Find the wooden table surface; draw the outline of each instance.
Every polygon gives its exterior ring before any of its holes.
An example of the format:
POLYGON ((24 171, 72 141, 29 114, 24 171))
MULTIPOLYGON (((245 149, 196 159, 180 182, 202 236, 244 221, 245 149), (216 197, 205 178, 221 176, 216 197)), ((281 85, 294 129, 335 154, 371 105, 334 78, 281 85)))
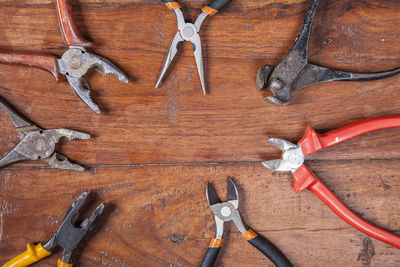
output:
MULTIPOLYGON (((56 231, 67 208, 83 191, 93 191, 93 207, 103 201, 108 205, 98 228, 80 245, 74 258, 75 266, 193 266, 198 265, 215 231, 213 216, 206 202, 205 189, 207 181, 211 181, 221 196, 225 196, 227 176, 234 178, 239 188, 241 214, 247 224, 279 246, 296 266, 400 266, 400 250, 366 236, 345 223, 309 191, 294 194, 291 174, 267 171, 259 162, 280 157, 280 152, 265 141, 270 137, 280 137, 295 142, 301 138, 308 124, 321 133, 366 118, 400 113, 400 76, 369 82, 338 82, 317 85, 295 92, 292 105, 284 107, 273 106, 262 99, 264 95, 255 89, 255 73, 262 64, 277 64, 291 47, 298 32, 309 0, 235 0, 221 12, 206 21, 201 32, 208 95, 203 97, 190 43, 185 43, 182 52, 161 88, 153 88, 166 51, 177 29, 174 14, 158 0, 73 0, 74 19, 84 35, 95 43, 94 52, 110 59, 132 77, 129 84, 120 83, 115 77, 95 73, 88 75, 94 98, 104 112, 97 116, 76 97, 67 82, 55 83, 51 75, 39 69, 0 65, 0 94, 34 122, 47 129, 63 127, 92 133, 92 140, 77 140, 59 145, 59 151, 90 169, 83 173, 52 169, 42 162, 23 162, 0 170, 0 263, 4 262, 26 249, 27 242, 45 241, 56 231)), ((306 163, 337 196, 352 210, 374 224, 400 235, 400 149, 399 128, 368 134, 310 156, 306 163)), ((311 61, 325 66, 354 71, 383 71, 400 66, 400 32, 399 28, 400 0, 322 0, 315 20, 310 47, 311 61)), ((66 48, 58 27, 54 0, 0 0, 0 45, 3 49, 48 52, 60 56, 66 48)), ((217 266, 271 266, 271 262, 243 239, 235 226, 230 224, 217 266)), ((19 140, 9 119, 1 112, 1 149, 2 156, 16 145, 19 140)), ((207 1, 187 0, 181 1, 187 19, 194 19, 207 1)), ((36 266, 55 266, 59 253, 39 262, 36 266)))

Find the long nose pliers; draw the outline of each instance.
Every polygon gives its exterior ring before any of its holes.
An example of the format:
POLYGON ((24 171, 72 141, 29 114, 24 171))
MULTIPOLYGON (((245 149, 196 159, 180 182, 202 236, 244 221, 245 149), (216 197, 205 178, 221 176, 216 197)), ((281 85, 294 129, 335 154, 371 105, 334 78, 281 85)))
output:
POLYGON ((254 232, 253 230, 246 227, 242 220, 238 209, 239 203, 239 198, 237 188, 235 184, 231 178, 227 178, 227 197, 228 201, 224 202, 221 202, 217 194, 210 183, 207 184, 206 195, 208 204, 214 214, 216 229, 216 237, 211 242, 201 262, 200 267, 212 267, 218 255, 223 243, 224 226, 224 222, 233 221, 239 231, 245 239, 271 260, 277 267, 291 267, 293 266, 284 254, 273 244, 270 241, 254 232))
POLYGON ((59 23, 64 40, 70 48, 59 58, 50 54, 31 52, 9 51, 0 51, 0 63, 6 64, 27 66, 42 69, 51 73, 58 83, 62 77, 61 75, 65 76, 68 82, 78 97, 91 109, 97 114, 101 113, 99 108, 90 97, 91 89, 84 76, 91 68, 103 74, 111 74, 117 77, 122 81, 127 83, 129 81, 126 75, 113 64, 109 60, 92 53, 87 52, 85 48, 92 46, 92 43, 83 38, 79 32, 72 18, 71 11, 71 6, 69 0, 56 0, 56 4, 59 23))
POLYGON ((0 168, 16 162, 27 160, 42 160, 46 162, 52 167, 62 169, 80 171, 84 171, 84 167, 80 165, 70 162, 68 158, 59 153, 55 152, 55 145, 62 139, 66 139, 70 141, 76 139, 89 139, 90 135, 85 133, 63 128, 57 129, 45 130, 40 128, 36 125, 24 118, 10 105, 2 98, 0 96, 0 109, 6 113, 12 122, 21 140, 14 149, 10 151, 7 155, 0 159, 0 168))
POLYGON ((331 69, 313 64, 308 62, 308 56, 309 42, 314 18, 317 11, 320 0, 311 0, 311 3, 306 14, 302 27, 291 50, 275 68, 268 65, 261 67, 258 71, 256 81, 258 91, 259 90, 267 88, 275 95, 266 98, 267 101, 277 105, 286 105, 290 104, 292 91, 298 90, 316 83, 338 81, 364 81, 380 79, 392 76, 400 73, 400 67, 389 71, 373 73, 357 73, 331 69))
POLYGON ((311 170, 304 165, 305 156, 312 154, 316 152, 340 143, 355 137, 377 130, 391 128, 400 127, 400 116, 386 116, 366 120, 351 124, 342 128, 323 134, 319 134, 309 126, 306 130, 305 136, 296 145, 284 140, 276 138, 269 139, 268 142, 279 149, 283 151, 282 158, 277 160, 266 161, 262 164, 269 169, 276 171, 292 172, 294 180, 294 192, 299 193, 307 189, 312 192, 329 207, 332 211, 349 224, 360 231, 370 236, 400 249, 400 237, 379 228, 367 222, 353 213, 325 186, 311 170))
POLYGON ((62 257, 58 261, 57 267, 72 267, 72 256, 75 249, 85 235, 94 227, 98 220, 98 218, 102 213, 104 209, 104 203, 100 204, 94 211, 89 219, 85 219, 79 226, 75 226, 79 213, 80 208, 89 194, 85 192, 70 206, 58 230, 48 241, 43 244, 39 243, 35 245, 28 242, 27 251, 26 251, 4 264, 3 267, 21 267, 28 266, 44 258, 49 256, 56 251, 57 247, 61 247, 63 251, 62 257))
POLYGON ((182 42, 186 41, 190 41, 192 45, 202 88, 204 94, 207 94, 204 78, 204 73, 202 49, 201 41, 199 33, 201 27, 206 17, 214 15, 233 0, 214 0, 208 5, 202 8, 202 11, 198 17, 194 24, 193 23, 185 22, 184 16, 179 2, 175 0, 162 0, 168 8, 173 10, 176 16, 177 22, 178 30, 171 44, 167 53, 160 73, 155 87, 158 88, 161 82, 173 60, 182 42))

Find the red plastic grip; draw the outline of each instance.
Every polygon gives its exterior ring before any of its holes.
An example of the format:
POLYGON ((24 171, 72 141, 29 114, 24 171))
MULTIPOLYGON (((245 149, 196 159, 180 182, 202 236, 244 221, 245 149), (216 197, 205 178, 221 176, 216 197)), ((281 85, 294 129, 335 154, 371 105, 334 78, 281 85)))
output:
POLYGON ((316 133, 314 129, 310 127, 307 127, 305 135, 300 141, 299 143, 305 156, 316 152, 323 149, 345 141, 350 139, 373 131, 390 128, 400 127, 400 116, 393 115, 395 116, 386 116, 370 119, 363 120, 329 132, 324 134, 320 134, 316 133))
POLYGON ((92 43, 88 41, 80 34, 72 17, 72 8, 70 4, 69 0, 56 0, 56 4, 58 16, 59 25, 65 42, 70 46, 89 47, 93 45, 92 43))
POLYGON ((56 81, 56 83, 60 81, 62 77, 59 72, 58 64, 57 59, 55 56, 48 54, 31 52, 9 51, 0 51, 0 63, 4 64, 15 65, 19 65, 31 67, 40 69, 45 70, 51 73, 56 81))
POLYGON ((379 228, 367 222, 356 215, 343 204, 305 165, 302 165, 293 175, 295 183, 295 191, 298 193, 308 189, 312 192, 330 208, 335 213, 342 219, 355 228, 371 237, 375 238, 395 247, 400 249, 400 237, 379 228))

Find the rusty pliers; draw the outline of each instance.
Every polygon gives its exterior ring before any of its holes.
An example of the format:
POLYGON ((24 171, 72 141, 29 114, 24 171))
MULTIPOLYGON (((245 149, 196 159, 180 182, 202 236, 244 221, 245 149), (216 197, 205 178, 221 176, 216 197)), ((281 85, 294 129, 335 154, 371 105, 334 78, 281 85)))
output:
POLYGON ((400 73, 400 67, 389 71, 374 73, 357 73, 331 69, 312 64, 308 62, 308 56, 309 42, 314 18, 317 11, 320 0, 312 0, 307 12, 301 29, 297 38, 293 46, 289 52, 275 68, 268 65, 261 67, 258 71, 256 81, 258 90, 267 88, 275 95, 265 98, 270 102, 277 105, 286 105, 290 104, 292 91, 298 90, 316 83, 338 81, 363 81, 374 80, 389 77, 400 73))
POLYGON ((227 202, 222 202, 209 182, 207 185, 206 196, 208 204, 214 214, 216 229, 216 237, 212 239, 209 247, 203 257, 200 267, 212 267, 215 262, 223 243, 224 227, 225 222, 233 221, 237 228, 244 238, 266 256, 278 267, 291 267, 293 266, 287 258, 277 247, 264 237, 256 233, 251 229, 245 226, 239 212, 239 197, 237 187, 231 178, 227 178, 227 202))
POLYGON ((355 137, 377 130, 398 127, 400 127, 400 116, 386 116, 364 120, 324 134, 319 134, 312 128, 308 127, 304 136, 297 144, 293 144, 285 140, 274 138, 269 139, 268 142, 279 149, 283 152, 281 159, 266 161, 262 164, 269 169, 276 171, 292 172, 294 180, 294 192, 299 193, 307 189, 314 193, 320 199, 335 213, 342 219, 355 228, 368 235, 400 249, 400 237, 379 228, 367 222, 356 215, 341 202, 318 178, 309 168, 304 165, 305 156, 312 154, 316 152, 340 143, 355 137))
POLYGON ((24 118, 11 106, 2 98, 0 96, 0 107, 8 116, 14 125, 21 141, 17 145, 15 148, 0 160, 0 168, 19 161, 28 160, 38 160, 40 159, 48 163, 50 166, 61 169, 80 171, 84 171, 84 167, 80 165, 70 162, 69 159, 55 151, 55 145, 63 138, 70 141, 74 139, 90 139, 90 135, 85 133, 62 128, 58 129, 45 130, 30 122, 24 118))
POLYGON ((129 81, 126 75, 107 59, 86 51, 85 47, 91 47, 92 43, 84 39, 79 32, 72 18, 71 11, 71 6, 68 0, 56 0, 58 18, 61 30, 64 40, 69 47, 60 59, 50 54, 31 52, 9 51, 0 51, 0 63, 15 65, 22 65, 42 69, 51 73, 58 83, 61 79, 61 75, 65 76, 70 85, 78 97, 90 108, 97 114, 101 113, 99 108, 90 97, 91 89, 84 76, 91 68, 103 74, 111 74, 117 77, 122 81, 127 83, 129 81))
POLYGON ((3 265, 3 267, 21 267, 28 266, 44 258, 49 256, 56 251, 57 247, 61 247, 63 251, 62 257, 58 261, 57 267, 72 267, 72 256, 76 247, 85 235, 94 227, 98 220, 98 218, 102 213, 104 209, 104 203, 100 204, 94 211, 89 219, 85 219, 78 227, 75 225, 79 215, 79 210, 89 193, 85 192, 70 206, 57 232, 48 241, 43 244, 39 243, 35 245, 28 243, 27 247, 27 251, 24 252, 3 265))

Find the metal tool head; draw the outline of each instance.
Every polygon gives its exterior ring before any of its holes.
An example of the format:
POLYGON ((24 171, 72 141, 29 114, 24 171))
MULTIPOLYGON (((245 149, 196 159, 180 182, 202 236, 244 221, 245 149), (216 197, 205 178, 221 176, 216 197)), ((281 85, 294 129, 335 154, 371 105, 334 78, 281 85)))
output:
POLYGON ((277 160, 272 160, 263 162, 262 164, 269 169, 276 171, 288 171, 295 172, 304 162, 304 155, 300 146, 301 145, 296 145, 284 140, 277 138, 272 138, 268 140, 268 142, 282 151, 282 158, 277 160))
POLYGON ((57 232, 53 238, 53 246, 56 245, 60 246, 64 251, 61 260, 66 263, 70 263, 72 254, 74 250, 79 243, 86 234, 93 228, 104 209, 104 203, 100 204, 94 211, 89 219, 87 218, 78 226, 75 225, 79 214, 79 210, 82 205, 89 194, 86 192, 79 196, 78 198, 69 208, 57 232))
POLYGON ((209 205, 215 216, 216 223, 217 233, 223 233, 223 222, 233 221, 241 233, 247 232, 242 221, 240 215, 238 208, 239 202, 239 198, 237 188, 232 179, 228 176, 227 183, 227 197, 228 201, 222 203, 219 198, 214 189, 210 183, 207 184, 206 197, 209 205))
POLYGON ((111 74, 117 77, 121 81, 128 83, 129 81, 128 77, 109 60, 92 53, 87 52, 83 48, 73 47, 68 49, 58 61, 59 68, 61 73, 66 76, 69 83, 79 98, 93 110, 96 114, 100 114, 100 111, 98 107, 91 98, 90 93, 91 90, 89 85, 83 76, 91 69, 93 69, 103 74, 111 74))
POLYGON ((185 22, 182 11, 182 10, 178 8, 174 10, 177 19, 178 31, 175 36, 169 48, 167 53, 160 73, 155 87, 158 88, 172 62, 176 55, 179 48, 184 41, 191 41, 197 67, 200 80, 202 88, 204 94, 206 94, 206 91, 204 75, 202 48, 201 41, 199 33, 198 33, 204 20, 208 16, 203 12, 201 13, 195 23, 196 24, 185 22))

